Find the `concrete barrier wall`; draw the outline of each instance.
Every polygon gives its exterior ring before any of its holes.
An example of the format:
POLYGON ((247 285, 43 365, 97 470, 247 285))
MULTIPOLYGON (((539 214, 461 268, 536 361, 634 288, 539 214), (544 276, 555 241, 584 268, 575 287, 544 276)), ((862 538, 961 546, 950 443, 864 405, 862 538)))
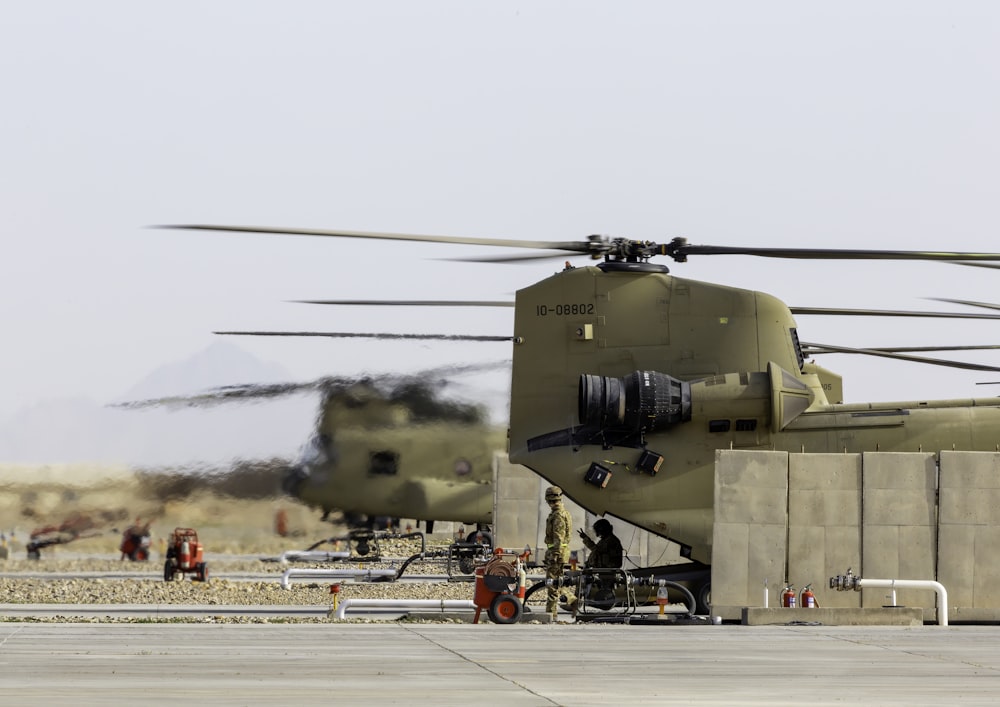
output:
MULTIPOLYGON (((769 578, 771 607, 777 606, 780 586, 771 582, 770 577, 793 582, 798 590, 810 582, 822 607, 875 608, 890 604, 890 589, 866 589, 861 592, 838 592, 828 589, 828 578, 852 570, 856 576, 877 579, 937 580, 947 588, 951 621, 1000 621, 1000 453, 941 451, 939 465, 933 453, 793 454, 722 450, 717 454, 715 547, 713 557, 713 611, 726 619, 738 618, 735 608, 763 606, 762 577, 769 578), (787 521, 787 544, 783 545, 774 533, 787 521), (771 513, 786 502, 786 519, 771 513), (787 489, 782 499, 782 478, 787 478, 787 489)), ((937 595, 931 590, 896 590, 896 605, 922 608, 926 621, 936 620, 937 595)))
MULTIPOLYGON (((546 519, 550 509, 544 500, 545 489, 551 484, 526 467, 510 463, 505 453, 497 452, 494 456, 494 498, 493 521, 494 546, 512 550, 523 550, 526 546, 532 549, 531 562, 540 563, 544 561, 545 549, 544 536, 546 519)), ((586 512, 567 498, 563 502, 571 516, 573 524, 570 545, 571 551, 577 551, 579 556, 584 557, 585 549, 575 531, 586 525, 586 512)))
POLYGON ((533 554, 532 559, 540 562, 543 558, 543 554, 539 554, 538 539, 538 523, 539 505, 544 493, 539 491, 539 477, 528 469, 519 465, 509 464, 506 454, 498 453, 494 455, 494 478, 493 538, 495 546, 510 549, 522 550, 526 546, 530 548, 533 554))
POLYGON ((716 455, 715 496, 715 520, 713 534, 712 591, 712 612, 726 620, 739 619, 744 606, 764 606, 765 585, 769 593, 773 607, 786 577, 788 468, 788 454, 784 452, 719 450, 716 455))
POLYGON ((788 505, 789 539, 787 578, 800 593, 806 584, 810 584, 820 606, 826 608, 856 608, 862 606, 860 593, 829 591, 828 584, 829 576, 845 573, 849 567, 858 572, 862 565, 861 530, 861 499, 862 457, 857 454, 788 454, 789 490, 788 505))
POLYGON ((940 461, 938 580, 948 589, 951 621, 1000 621, 1000 453, 943 452, 940 461))
MULTIPOLYGON (((862 576, 870 578, 932 580, 936 577, 937 552, 936 503, 937 473, 934 455, 930 453, 897 453, 876 452, 863 454, 862 535, 862 576)), ((927 618, 933 617, 937 597, 932 590, 897 590, 897 605, 923 607, 927 618)), ((864 589, 862 593, 862 607, 875 608, 891 604, 888 589, 864 589)))

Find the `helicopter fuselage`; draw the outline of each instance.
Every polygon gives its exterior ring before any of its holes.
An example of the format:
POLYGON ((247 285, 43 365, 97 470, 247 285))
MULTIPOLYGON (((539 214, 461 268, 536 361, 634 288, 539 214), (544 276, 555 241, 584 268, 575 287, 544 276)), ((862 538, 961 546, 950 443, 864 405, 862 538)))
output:
POLYGON ((324 427, 307 444, 295 469, 284 481, 285 491, 310 506, 326 511, 338 510, 352 515, 489 524, 492 519, 492 455, 503 446, 503 431, 480 424, 439 423, 422 424, 403 423, 379 427, 340 425, 335 429, 324 427))
POLYGON ((767 294, 673 277, 667 273, 610 268, 571 268, 516 293, 509 446, 510 460, 530 467, 592 513, 615 516, 682 544, 692 559, 711 562, 715 450, 732 448, 827 453, 878 451, 996 450, 1000 439, 1000 399, 844 404, 839 376, 802 360, 793 317, 785 303, 767 294))

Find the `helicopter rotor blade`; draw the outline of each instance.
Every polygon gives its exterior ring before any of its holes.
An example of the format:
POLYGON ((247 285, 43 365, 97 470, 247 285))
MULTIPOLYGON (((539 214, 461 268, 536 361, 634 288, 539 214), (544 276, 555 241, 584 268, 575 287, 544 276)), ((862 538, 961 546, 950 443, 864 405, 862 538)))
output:
POLYGON ((928 299, 936 301, 951 303, 996 310, 1000 310, 1000 304, 973 301, 947 298, 926 298, 928 299))
POLYGON ((433 300, 293 300, 289 302, 326 305, 341 305, 352 306, 356 305, 373 306, 417 306, 440 307, 492 307, 513 308, 516 304, 512 301, 485 301, 433 300))
POLYGON ((909 317, 968 319, 1000 319, 1000 315, 965 313, 956 313, 897 310, 844 309, 837 308, 789 307, 790 311, 796 315, 862 316, 909 317))
POLYGON ((880 260, 910 260, 965 261, 1000 261, 1000 253, 839 249, 779 248, 742 247, 689 244, 686 238, 676 237, 664 244, 598 235, 589 235, 585 241, 558 241, 524 240, 394 233, 384 232, 225 225, 183 224, 159 226, 155 228, 330 237, 337 237, 426 242, 552 250, 584 255, 632 260, 645 260, 657 255, 665 255, 678 262, 685 262, 690 255, 747 255, 760 257, 800 259, 880 260))
MULTIPOLYGON (((898 347, 864 347, 864 351, 876 351, 893 353, 914 352, 951 351, 990 350, 1000 349, 1000 345, 940 345, 938 346, 898 347)), ((836 351, 819 344, 800 342, 804 355, 814 355, 830 353, 851 353, 847 351, 836 351)))
POLYGON ((882 250, 854 249, 765 248, 700 245, 682 243, 668 252, 677 260, 677 255, 685 256, 692 255, 749 255, 759 257, 802 259, 889 260, 982 261, 1000 261, 1000 253, 972 253, 950 252, 882 250))
POLYGON ((828 353, 838 353, 859 354, 932 365, 978 371, 995 371, 1000 372, 1000 367, 939 359, 929 358, 877 350, 845 347, 824 344, 812 343, 806 345, 811 347, 822 348, 828 353))
MULTIPOLYGON (((289 300, 294 303, 351 306, 356 305, 389 306, 463 307, 486 307, 515 308, 515 301, 455 300, 289 300)), ((1000 318, 1000 315, 981 315, 966 313, 924 312, 918 311, 799 307, 790 307, 791 313, 799 315, 870 316, 989 319, 1000 318)), ((939 298, 928 298, 946 302, 983 307, 1000 310, 1000 305, 939 298)))
POLYGON ((593 236, 593 240, 579 242, 575 241, 541 241, 431 235, 345 230, 281 228, 246 226, 185 224, 154 226, 155 228, 268 234, 356 238, 402 241, 414 241, 471 245, 512 247, 531 249, 543 249, 589 253, 607 242, 599 236, 593 236))
POLYGON ((513 336, 430 334, 372 333, 348 332, 277 331, 215 331, 211 333, 218 335, 239 336, 299 337, 359 338, 390 340, 429 340, 452 341, 505 342, 513 341, 513 336))
MULTIPOLYGON (((567 257, 567 252, 558 252, 554 253, 530 254, 529 253, 510 256, 477 256, 457 257, 442 259, 451 262, 471 262, 503 264, 545 260, 563 259, 567 257)), ((591 257, 601 257, 599 253, 591 257)), ((575 253, 572 255, 579 255, 579 253, 575 253)))
POLYGON ((304 393, 346 389, 359 383, 366 383, 385 390, 402 387, 417 382, 434 381, 444 385, 451 379, 465 375, 510 368, 510 360, 468 364, 454 364, 442 366, 410 374, 386 374, 374 373, 348 377, 327 376, 303 382, 257 383, 219 386, 196 394, 171 396, 133 401, 111 403, 107 407, 130 409, 140 409, 156 407, 203 407, 232 402, 258 401, 304 393))
POLYGON ((983 262, 957 262, 954 264, 975 267, 979 267, 996 269, 1000 269, 1000 264, 991 263, 983 262))

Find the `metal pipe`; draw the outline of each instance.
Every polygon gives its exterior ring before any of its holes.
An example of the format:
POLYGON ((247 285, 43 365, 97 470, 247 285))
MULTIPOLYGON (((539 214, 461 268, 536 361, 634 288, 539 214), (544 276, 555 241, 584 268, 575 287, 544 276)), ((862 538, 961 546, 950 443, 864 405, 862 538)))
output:
POLYGON ((896 589, 932 589, 936 591, 938 596, 938 625, 943 626, 948 626, 948 615, 947 592, 945 588, 941 583, 931 580, 876 579, 856 578, 857 588, 891 588, 894 595, 896 589))
POLYGON ((279 557, 279 563, 283 565, 288 564, 288 560, 299 561, 331 561, 347 559, 351 557, 350 551, 335 551, 331 552, 317 551, 285 551, 279 557))
POLYGON ((341 601, 334 615, 335 619, 344 619, 346 613, 349 608, 401 609, 405 610, 420 609, 438 609, 442 612, 461 610, 473 610, 477 608, 474 602, 470 600, 403 600, 381 599, 346 599, 341 601))
POLYGON ((293 568, 285 571, 282 576, 280 582, 283 589, 290 589, 289 580, 293 578, 306 578, 317 579, 321 578, 332 579, 354 579, 361 578, 370 581, 375 577, 386 578, 395 578, 397 570, 381 569, 371 569, 367 570, 357 569, 299 569, 293 568))

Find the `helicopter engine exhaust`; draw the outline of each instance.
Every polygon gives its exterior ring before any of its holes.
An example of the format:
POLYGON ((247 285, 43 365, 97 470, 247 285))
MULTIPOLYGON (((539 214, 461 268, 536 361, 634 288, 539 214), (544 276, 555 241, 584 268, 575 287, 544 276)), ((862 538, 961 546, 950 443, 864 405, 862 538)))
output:
POLYGON ((582 373, 579 382, 579 400, 578 407, 580 423, 585 426, 596 426, 602 429, 621 429, 643 433, 664 429, 691 419, 691 395, 690 384, 663 373, 652 371, 636 371, 628 375, 616 378, 582 373))

